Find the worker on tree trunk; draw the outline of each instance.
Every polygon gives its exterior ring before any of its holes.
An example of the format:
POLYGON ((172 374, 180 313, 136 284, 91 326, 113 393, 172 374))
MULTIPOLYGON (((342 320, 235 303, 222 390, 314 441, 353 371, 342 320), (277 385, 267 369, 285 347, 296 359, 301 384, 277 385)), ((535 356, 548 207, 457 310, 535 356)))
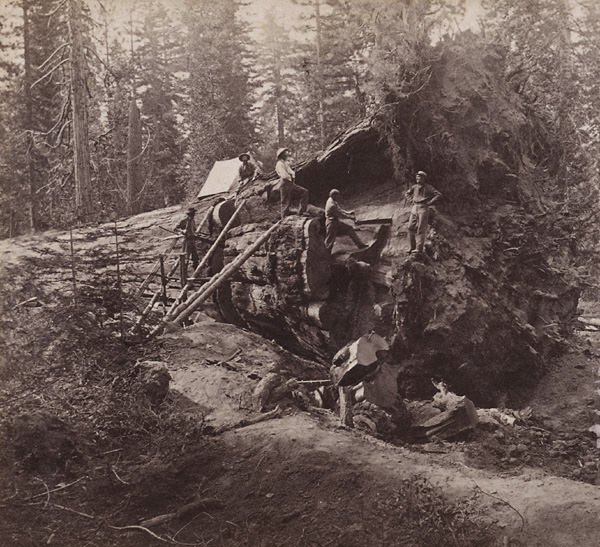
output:
POLYGON ((416 184, 412 185, 407 192, 406 197, 412 201, 412 207, 409 219, 408 226, 409 241, 410 245, 409 253, 423 253, 425 240, 429 228, 430 207, 442 197, 442 194, 432 186, 426 183, 427 175, 424 171, 418 171, 416 175, 416 184))
POLYGON ((281 207, 281 211, 282 217, 291 214, 290 209, 292 200, 297 199, 299 200, 298 214, 303 214, 306 210, 308 202, 308 190, 299 185, 295 184, 295 173, 289 163, 290 151, 286 148, 280 148, 277 152, 276 172, 280 179, 278 185, 280 191, 281 207))
POLYGON ((347 223, 341 221, 340 218, 345 218, 355 220, 355 212, 343 210, 339 205, 337 200, 341 193, 336 189, 332 189, 329 194, 329 197, 326 203, 325 209, 326 223, 326 230, 325 245, 331 253, 335 241, 338 236, 349 236, 359 249, 365 248, 368 246, 362 242, 353 227, 347 223))
POLYGON ((238 174, 237 185, 237 193, 248 183, 252 181, 255 177, 257 173, 257 169, 253 163, 250 162, 251 158, 249 153, 243 153, 239 156, 239 160, 242 162, 239 168, 238 174))
POLYGON ((196 210, 191 206, 187 211, 186 217, 179 222, 176 227, 176 230, 181 230, 184 236, 182 251, 182 254, 185 254, 186 262, 191 257, 192 262, 194 269, 198 266, 199 260, 195 242, 196 238, 196 226, 194 218, 196 210))

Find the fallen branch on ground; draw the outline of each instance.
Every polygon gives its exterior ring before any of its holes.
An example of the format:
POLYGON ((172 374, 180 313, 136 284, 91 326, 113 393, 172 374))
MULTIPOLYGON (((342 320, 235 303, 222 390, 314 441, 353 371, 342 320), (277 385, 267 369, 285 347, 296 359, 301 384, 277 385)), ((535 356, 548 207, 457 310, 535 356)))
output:
POLYGON ((484 494, 503 503, 513 510, 520 517, 521 521, 521 526, 520 533, 524 530, 526 523, 524 516, 511 504, 507 501, 500 497, 492 494, 483 490, 474 479, 470 478, 470 479, 478 490, 484 494))
POLYGON ((239 349, 232 354, 228 357, 222 360, 217 362, 213 362, 208 360, 209 365, 221 366, 229 370, 236 371, 240 370, 229 362, 234 359, 238 355, 243 351, 239 349))
POLYGON ((148 528, 169 522, 175 519, 183 519, 195 512, 201 512, 210 509, 215 509, 223 507, 223 503, 221 500, 213 498, 201 498, 184 505, 175 512, 173 512, 161 515, 142 521, 139 526, 149 527, 148 528))
POLYGON ((232 424, 225 425, 215 430, 215 434, 220 434, 230 430, 237 429, 265 421, 274 418, 279 417, 282 413, 280 406, 276 406, 274 410, 256 416, 240 420, 239 422, 232 424))
POLYGON ((68 507, 53 503, 51 503, 50 506, 58 508, 78 515, 89 519, 94 519, 96 518, 92 515, 78 511, 68 507))
POLYGON ((37 494, 34 495, 29 498, 30 500, 39 497, 65 489, 79 482, 85 478, 87 477, 85 476, 84 476, 72 482, 55 488, 50 490, 45 491, 41 493, 37 494))
POLYGON ((149 529, 143 526, 139 525, 132 525, 120 526, 108 525, 109 528, 116 530, 124 531, 131 530, 140 530, 145 532, 150 535, 157 540, 166 543, 179 545, 192 546, 197 546, 197 543, 190 543, 180 542, 169 538, 165 538, 158 535, 153 532, 149 529))

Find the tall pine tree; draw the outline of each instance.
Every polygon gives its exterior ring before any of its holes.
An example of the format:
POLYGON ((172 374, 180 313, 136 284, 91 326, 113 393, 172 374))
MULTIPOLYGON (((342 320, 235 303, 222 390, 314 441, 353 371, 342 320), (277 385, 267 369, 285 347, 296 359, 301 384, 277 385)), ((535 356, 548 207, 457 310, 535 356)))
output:
POLYGON ((239 4, 238 0, 224 0, 217 2, 210 0, 188 1, 185 16, 187 31, 187 68, 189 72, 188 86, 189 102, 187 116, 190 132, 188 155, 190 164, 192 192, 202 183, 214 161, 234 157, 255 142, 255 133, 249 117, 250 103, 250 91, 245 46, 249 41, 248 31, 238 18, 239 4))

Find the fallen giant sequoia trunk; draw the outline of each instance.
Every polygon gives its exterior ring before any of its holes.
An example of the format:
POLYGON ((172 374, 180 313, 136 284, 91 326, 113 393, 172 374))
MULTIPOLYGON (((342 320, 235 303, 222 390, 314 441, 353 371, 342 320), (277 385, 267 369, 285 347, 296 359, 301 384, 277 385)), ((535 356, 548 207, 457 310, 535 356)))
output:
MULTIPOLYGON (((555 262, 549 261, 560 252, 539 225, 533 208, 536 178, 527 168, 540 160, 523 154, 532 147, 517 145, 534 131, 519 105, 520 98, 505 85, 499 60, 485 50, 475 48, 441 60, 434 68, 430 85, 418 97, 399 101, 397 120, 416 115, 414 126, 420 131, 409 139, 403 131, 390 136, 379 118, 359 124, 335 141, 326 151, 297 169, 297 182, 310 189, 312 204, 322 206, 329 188, 340 188, 346 207, 387 212, 385 239, 368 258, 337 242, 331 258, 325 249, 322 216, 288 216, 265 245, 236 272, 227 291, 220 292, 232 319, 277 340, 294 351, 327 362, 343 344, 373 330, 390 341, 392 357, 402 368, 398 381, 401 394, 409 398, 428 397, 434 393, 430 378, 444 379, 453 391, 466 395, 478 405, 520 404, 543 370, 544 359, 559 348, 578 305, 578 289, 569 282, 555 262), (406 185, 390 161, 389 146, 396 146, 396 154, 411 147, 415 162, 431 174, 431 181, 445 196, 428 237, 424 258, 406 257, 408 208, 403 198, 406 185)), ((240 192, 247 204, 239 228, 232 230, 224 250, 224 263, 230 262, 279 218, 278 197, 267 204, 262 193, 265 183, 258 183, 240 192)), ((373 237, 373 227, 359 226, 363 238, 373 237)))
MULTIPOLYGON (((298 216, 291 216, 284 219, 266 244, 241 266, 234 276, 230 286, 230 299, 241 320, 253 325, 266 334, 301 352, 328 359, 328 349, 333 346, 328 331, 332 317, 327 311, 331 273, 331 259, 324 245, 321 219, 298 216)), ((224 252, 225 262, 229 263, 264 233, 268 225, 258 223, 245 225, 232 231, 224 252)))

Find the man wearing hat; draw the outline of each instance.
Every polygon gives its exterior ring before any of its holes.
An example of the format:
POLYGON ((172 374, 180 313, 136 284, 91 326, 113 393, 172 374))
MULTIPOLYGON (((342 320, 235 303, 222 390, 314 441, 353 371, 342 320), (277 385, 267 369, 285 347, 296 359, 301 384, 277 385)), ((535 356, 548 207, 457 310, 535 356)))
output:
POLYGON ((325 205, 326 228, 325 246, 331 252, 337 236, 349 236, 359 249, 367 247, 360 239, 353 227, 349 224, 341 221, 340 218, 355 219, 355 215, 354 211, 347 211, 342 209, 339 205, 338 200, 341 193, 336 189, 332 189, 329 193, 329 197, 325 205))
POLYGON ((253 180, 255 176, 256 172, 256 168, 250 161, 250 154, 247 152, 242 154, 237 158, 242 162, 239 168, 238 175, 238 191, 247 183, 253 180))
POLYGON ((186 217, 177 224, 176 229, 182 231, 184 237, 182 249, 182 254, 185 254, 186 262, 191 258, 194 269, 198 266, 199 260, 195 242, 196 238, 196 226, 194 218, 196 210, 191 206, 187 211, 186 217))
POLYGON ((281 212, 282 216, 289 215, 291 204, 293 199, 299 199, 298 214, 303 214, 306 210, 308 202, 308 190, 299 185, 295 184, 295 173, 290 164, 289 160, 290 156, 290 152, 288 148, 280 148, 277 152, 277 161, 275 170, 280 179, 278 185, 280 191, 281 207, 281 212))
POLYGON ((425 240, 428 231, 430 212, 429 207, 439 200, 443 195, 432 186, 426 182, 427 174, 423 171, 418 171, 416 175, 416 184, 412 185, 407 192, 407 199, 411 200, 412 206, 408 224, 408 230, 410 247, 409 252, 423 253, 425 240))

